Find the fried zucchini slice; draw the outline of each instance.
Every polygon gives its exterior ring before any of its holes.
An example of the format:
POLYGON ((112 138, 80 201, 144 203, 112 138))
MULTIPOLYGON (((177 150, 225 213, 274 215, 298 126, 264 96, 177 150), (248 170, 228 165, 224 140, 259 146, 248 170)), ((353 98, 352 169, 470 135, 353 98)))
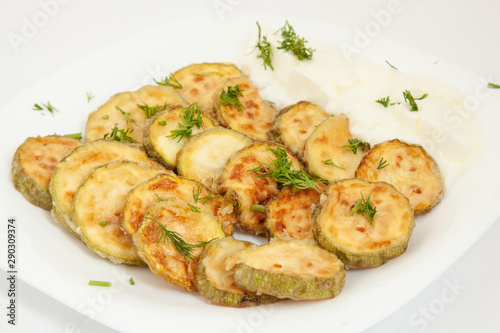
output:
MULTIPOLYGON (((158 113, 148 121, 144 133, 144 147, 151 158, 162 164, 169 169, 174 169, 176 165, 176 160, 179 150, 184 146, 187 141, 186 137, 172 137, 175 131, 186 124, 184 117, 189 112, 196 109, 196 105, 192 104, 189 106, 172 105, 165 110, 158 113)), ((201 113, 203 126, 196 125, 192 127, 190 136, 213 127, 217 124, 213 118, 202 112, 201 113)), ((193 119, 199 119, 196 114, 193 119)))
POLYGON ((222 87, 227 78, 240 76, 242 73, 233 63, 202 63, 189 65, 176 71, 173 75, 175 78, 183 87, 177 90, 191 103, 197 102, 199 106, 210 113, 212 112, 212 104, 213 94, 222 87))
POLYGON ((339 180, 329 184, 320 197, 320 201, 313 214, 313 231, 315 239, 320 246, 336 254, 344 263, 347 268, 367 268, 379 266, 405 252, 415 224, 413 212, 407 198, 393 186, 384 182, 371 182, 353 178, 351 179, 339 180), (362 205, 366 208, 365 212, 356 209, 356 205, 362 205), (371 221, 370 212, 374 211, 368 205, 376 210, 371 221))
POLYGON ((283 187, 279 194, 267 205, 265 225, 266 226, 269 238, 298 239, 314 239, 311 222, 313 209, 318 202, 321 192, 326 186, 322 183, 318 182, 315 184, 319 191, 312 189, 298 189, 294 192, 291 186, 287 186, 283 187))
POLYGON ((316 127, 330 116, 328 113, 318 106, 307 101, 300 101, 281 110, 274 121, 270 134, 271 139, 288 147, 299 159, 304 160, 304 155, 305 143, 316 127))
POLYGON ((136 233, 132 237, 140 256, 147 264, 154 274, 164 279, 167 283, 181 287, 188 291, 196 291, 195 273, 197 260, 203 251, 203 247, 192 248, 192 261, 184 257, 177 251, 171 240, 165 239, 158 224, 162 224, 168 231, 177 233, 182 240, 186 243, 194 245, 225 237, 224 231, 218 221, 207 211, 194 212, 187 202, 180 200, 171 200, 167 201, 159 201, 150 208, 136 233))
POLYGON ((226 269, 226 260, 232 256, 237 252, 248 248, 254 243, 235 239, 232 237, 226 237, 212 242, 206 246, 198 261, 195 275, 197 288, 200 294, 206 297, 209 303, 219 305, 235 307, 245 307, 271 303, 279 300, 278 298, 269 295, 250 292, 236 285, 233 269, 226 269))
POLYGON ((66 136, 52 135, 41 137, 29 137, 18 147, 13 157, 11 168, 11 174, 15 188, 22 193, 25 198, 31 203, 46 210, 52 209, 52 199, 48 189, 49 184, 57 164, 76 147, 81 145, 81 141, 66 136))
POLYGON ((437 164, 422 146, 403 142, 397 139, 381 143, 375 146, 365 155, 356 171, 356 177, 372 181, 384 181, 393 185, 408 198, 415 214, 420 215, 424 214, 431 210, 440 200, 444 191, 444 181, 437 164))
POLYGON ((162 166, 150 166, 130 161, 117 161, 96 168, 76 192, 73 207, 74 211, 73 221, 76 226, 76 231, 89 249, 104 258, 118 264, 143 265, 142 261, 136 253, 131 237, 121 231, 123 210, 128 192, 138 184, 166 171, 162 166))
POLYGON ((216 191, 216 186, 212 183, 219 178, 230 156, 237 151, 251 144, 253 140, 241 133, 222 127, 218 126, 197 134, 190 139, 179 152, 177 158, 177 173, 182 176, 199 181, 207 187, 212 187, 212 190, 216 191))
POLYGON ((342 114, 341 115, 329 117, 319 125, 316 128, 306 142, 304 154, 308 170, 311 175, 331 181, 353 177, 356 170, 365 152, 361 147, 356 150, 356 154, 347 147, 349 140, 354 140, 349 130, 349 123, 348 118, 342 114))
POLYGON ((107 134, 111 133, 115 126, 120 129, 131 129, 128 135, 134 139, 138 144, 142 144, 144 136, 143 132, 146 121, 151 114, 163 109, 168 105, 186 105, 190 103, 174 88, 167 86, 161 86, 147 85, 135 91, 118 93, 114 95, 104 104, 96 110, 89 114, 86 124, 85 133, 85 141, 92 141, 103 137, 107 134), (150 108, 145 111, 145 106, 150 108))
POLYGON ((248 76, 241 76, 227 79, 222 88, 214 94, 214 109, 218 122, 223 126, 245 134, 251 138, 262 141, 268 140, 268 134, 271 129, 273 121, 278 111, 261 98, 258 90, 249 79, 248 76), (228 105, 221 103, 220 98, 223 89, 226 93, 229 87, 235 87, 238 86, 242 94, 238 99, 243 108, 240 111, 237 106, 228 104, 228 105))
POLYGON ((263 245, 250 247, 244 250, 236 252, 233 256, 226 261, 226 267, 235 269, 234 278, 238 286, 258 294, 264 293, 280 298, 288 298, 296 300, 309 300, 333 298, 339 294, 344 286, 346 274, 343 263, 332 253, 319 247, 314 241, 294 239, 289 240, 277 239, 263 245))
POLYGON ((76 235, 76 227, 72 220, 74 196, 78 188, 86 179, 95 167, 109 163, 116 160, 128 160, 140 162, 152 166, 158 164, 150 160, 145 152, 137 146, 121 142, 101 139, 83 144, 77 147, 57 164, 56 168, 49 184, 49 191, 53 201, 52 214, 59 223, 66 227, 76 235))
POLYGON ((180 177, 173 174, 162 174, 155 177, 140 184, 131 190, 128 194, 124 209, 123 215, 122 230, 128 234, 134 234, 137 230, 140 223, 150 207, 159 200, 163 200, 167 201, 176 199, 187 202, 206 212, 211 214, 219 220, 227 236, 233 234, 236 219, 233 213, 233 206, 220 196, 216 196, 212 193, 204 186, 193 180, 180 177))
POLYGON ((266 235, 265 221, 266 213, 261 211, 252 210, 252 205, 267 205, 274 197, 278 195, 280 190, 279 185, 274 179, 267 177, 259 177, 257 173, 251 170, 259 167, 261 162, 271 164, 276 157, 269 148, 275 149, 279 146, 285 150, 294 168, 298 170, 302 167, 300 163, 290 150, 274 142, 256 142, 251 145, 238 151, 230 157, 221 175, 218 180, 218 192, 235 205, 238 224, 244 231, 258 235, 266 235))

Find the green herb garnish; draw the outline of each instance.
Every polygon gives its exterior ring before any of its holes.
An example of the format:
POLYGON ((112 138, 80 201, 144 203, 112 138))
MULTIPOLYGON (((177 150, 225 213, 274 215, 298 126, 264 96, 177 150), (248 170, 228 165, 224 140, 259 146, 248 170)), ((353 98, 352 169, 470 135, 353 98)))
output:
POLYGON ((154 81, 159 85, 168 86, 172 87, 176 89, 182 89, 183 87, 183 85, 177 80, 173 74, 170 74, 170 77, 166 76, 163 80, 159 81, 154 81))
POLYGON ((91 103, 90 102, 94 97, 94 95, 89 91, 87 92, 86 93, 87 99, 87 103, 91 103))
POLYGON ((154 222, 159 226, 161 234, 159 238, 157 239, 157 243, 162 242, 166 244, 167 240, 171 242, 178 253, 184 258, 189 261, 194 260, 192 252, 194 248, 197 248, 205 246, 214 240, 215 238, 209 241, 204 242, 200 242, 197 244, 190 244, 185 242, 177 232, 168 230, 164 225, 153 218, 147 216, 143 217, 154 222))
POLYGON ((258 22, 256 22, 256 23, 258 27, 258 41, 255 47, 255 48, 259 49, 260 53, 257 57, 262 58, 263 62, 264 69, 267 70, 267 66, 269 66, 273 71, 274 69, 271 62, 272 60, 272 54, 273 56, 271 44, 267 41, 267 36, 261 36, 261 28, 258 22))
POLYGON ((500 85, 498 84, 493 83, 489 82, 487 86, 488 88, 495 89, 500 89, 500 85))
POLYGON ((130 285, 135 285, 135 282, 132 276, 129 280, 130 285))
POLYGON ((96 286, 107 287, 111 287, 112 285, 112 283, 110 282, 100 281, 90 280, 88 284, 90 286, 96 286))
POLYGON ((271 164, 259 162, 259 166, 247 171, 252 171, 256 173, 258 177, 269 177, 275 180, 281 187, 286 186, 291 186, 294 193, 296 189, 314 189, 319 192, 321 191, 315 186, 315 181, 320 181, 326 184, 327 181, 319 178, 315 178, 309 175, 301 168, 297 170, 292 166, 292 161, 288 159, 288 156, 285 150, 278 145, 275 149, 268 147, 266 148, 270 150, 276 155, 276 159, 271 159, 272 163, 271 164))
POLYGON ((33 109, 35 111, 42 111, 46 110, 53 115, 54 115, 55 112, 60 112, 53 106, 52 106, 50 102, 47 102, 47 103, 40 105, 36 103, 34 104, 33 109))
POLYGON ((145 114, 147 119, 151 118, 152 117, 157 113, 161 111, 163 111, 167 108, 168 104, 167 105, 166 101, 164 105, 159 105, 152 107, 148 106, 146 103, 142 104, 137 104, 137 107, 144 111, 145 114))
POLYGON ((195 102, 186 108, 181 116, 183 123, 178 123, 178 129, 171 130, 171 135, 166 136, 174 139, 179 138, 178 143, 184 138, 190 138, 192 135, 192 131, 193 127, 204 128, 204 125, 202 116, 201 111, 197 103, 195 102))
POLYGON ((350 214, 352 217, 358 211, 362 214, 368 215, 370 219, 370 224, 373 225, 373 220, 376 213, 377 212, 376 207, 372 206, 371 201, 370 203, 371 192, 365 200, 364 196, 361 192, 361 199, 358 199, 355 204, 353 208, 351 209, 350 214))
POLYGON ((258 204, 252 204, 250 208, 250 210, 255 211, 261 212, 265 212, 266 210, 266 206, 258 204))
POLYGON ((100 221, 99 224, 104 227, 105 226, 107 225, 107 221, 100 221))
POLYGON ((199 200, 203 205, 205 205, 211 200, 216 198, 220 198, 220 195, 214 195, 211 189, 213 184, 213 179, 212 177, 210 186, 208 188, 208 194, 204 197, 200 197, 202 190, 202 186, 201 181, 199 184, 195 192, 194 188, 193 191, 193 198, 196 204, 199 200))
POLYGON ((124 111, 119 107, 115 105, 115 107, 124 117, 126 121, 127 128, 129 128, 129 123, 131 123, 136 124, 135 120, 134 120, 130 118, 129 117, 131 113, 130 112, 126 112, 124 111))
POLYGON ((334 162, 330 159, 321 161, 322 163, 326 165, 333 166, 342 170, 345 170, 345 168, 339 166, 333 163, 334 162))
POLYGON ((390 98, 388 95, 387 97, 376 100, 376 102, 382 104, 386 109, 389 106, 390 102, 390 98))
POLYGON ((282 44, 277 49, 283 49, 287 51, 291 52, 300 60, 308 59, 307 60, 312 58, 313 53, 315 50, 311 48, 306 48, 305 45, 307 42, 305 39, 298 36, 291 25, 286 21, 285 25, 280 29, 283 40, 279 42, 282 44))
POLYGON ((408 102, 410 106, 410 111, 415 112, 413 111, 418 111, 418 106, 415 101, 417 100, 421 100, 427 97, 429 95, 427 94, 422 95, 420 98, 414 98, 409 90, 405 90, 403 93, 404 98, 405 102, 408 102))
POLYGON ((81 140, 82 138, 82 133, 80 132, 81 133, 65 134, 64 136, 78 140, 81 140))
POLYGON ((398 70, 398 68, 394 66, 386 60, 384 61, 392 68, 396 70, 398 70))
POLYGON ((159 121, 158 124, 158 125, 162 126, 166 126, 167 124, 167 123, 164 119, 163 121, 159 121))
POLYGON ((382 169, 388 166, 389 164, 387 160, 383 160, 385 159, 382 157, 377 167, 378 170, 382 169))
POLYGON ((344 148, 349 151, 352 151, 356 156, 357 152, 357 150, 360 146, 362 151, 370 148, 370 144, 367 142, 363 142, 357 139, 348 139, 348 145, 343 145, 342 148, 344 148))
POLYGON ((129 135, 133 133, 133 129, 119 129, 117 123, 115 123, 114 127, 111 132, 104 135, 104 139, 112 140, 116 141, 125 142, 127 141, 131 143, 135 143, 138 142, 129 135))
POLYGON ((239 100, 238 97, 243 97, 243 94, 238 85, 234 85, 236 86, 229 86, 227 87, 227 91, 223 89, 219 98, 219 103, 223 105, 231 105, 235 106, 238 110, 239 111, 243 111, 244 107, 239 100))

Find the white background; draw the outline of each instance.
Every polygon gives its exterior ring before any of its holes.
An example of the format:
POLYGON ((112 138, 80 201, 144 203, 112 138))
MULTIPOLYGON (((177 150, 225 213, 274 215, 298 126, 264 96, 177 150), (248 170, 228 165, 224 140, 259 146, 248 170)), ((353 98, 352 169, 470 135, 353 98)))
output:
MULTIPOLYGON (((0 25, 0 104, 4 103, 36 82, 91 52, 140 30, 153 27, 160 22, 188 16, 211 15, 218 20, 230 20, 252 12, 252 20, 258 12, 272 13, 279 12, 296 16, 316 17, 318 21, 329 22, 351 29, 354 34, 376 21, 377 13, 390 7, 391 1, 360 0, 356 1, 255 1, 245 0, 167 1, 156 0, 124 1, 71 0, 13 1, 1 0, 0 25), (26 22, 38 22, 39 27, 26 33, 26 22), (19 45, 12 41, 14 35, 24 39, 19 45), (43 21, 43 11, 53 14, 43 21), (51 2, 52 7, 44 5, 51 2)), ((476 242, 476 244, 419 295, 395 313, 369 329, 366 333, 385 332, 498 332, 497 318, 500 308, 500 267, 500 219, 476 242)), ((477 74, 478 79, 500 83, 498 23, 500 19, 500 2, 493 0, 465 1, 437 0, 403 1, 394 2, 402 9, 397 15, 393 15, 377 36, 420 50, 477 74)), ((12 332, 115 332, 98 323, 88 320, 73 310, 24 283, 18 282, 18 321, 23 324, 12 332)), ((0 284, 0 302, 3 310, 7 300, 4 284, 0 284)), ((1 327, 5 327, 5 311, 0 310, 1 327)), ((4 120, 8 127, 8 115, 2 115, 4 120)), ((377 47, 374 40, 370 47, 377 47)))

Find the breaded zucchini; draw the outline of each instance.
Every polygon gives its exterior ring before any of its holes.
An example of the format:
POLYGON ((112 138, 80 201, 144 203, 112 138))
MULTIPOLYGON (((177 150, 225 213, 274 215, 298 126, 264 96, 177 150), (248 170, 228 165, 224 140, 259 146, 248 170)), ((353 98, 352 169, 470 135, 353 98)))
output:
POLYGON ((114 95, 104 104, 96 110, 89 114, 85 130, 85 141, 91 141, 102 138, 107 134, 111 133, 116 124, 117 129, 129 130, 128 135, 135 140, 138 144, 142 144, 144 136, 143 132, 146 121, 155 112, 163 110, 167 105, 187 105, 188 101, 174 88, 166 86, 161 86, 147 85, 136 91, 118 93, 114 95))
POLYGON ((371 182, 353 178, 351 179, 339 180, 329 184, 320 197, 320 201, 313 214, 313 231, 315 239, 320 246, 336 254, 344 263, 347 268, 366 268, 379 266, 405 252, 415 224, 413 212, 407 198, 391 185, 384 182, 371 182))
POLYGON ((270 105, 260 97, 258 89, 252 84, 247 75, 238 77, 227 79, 222 88, 214 94, 214 109, 218 122, 225 127, 229 128, 242 133, 256 140, 264 141, 268 139, 268 134, 271 129, 273 121, 277 113, 276 109, 270 105), (223 103, 220 98, 223 90, 227 92, 228 88, 238 86, 242 96, 237 97, 243 108, 240 111, 237 106, 223 103))
POLYGON ((253 245, 253 243, 235 239, 232 237, 226 237, 212 242, 206 246, 198 261, 195 277, 198 291, 207 298, 208 302, 212 304, 236 307, 245 307, 252 306, 274 302, 280 299, 269 295, 250 292, 236 285, 234 278, 234 269, 226 269, 226 260, 235 254, 234 253, 245 249, 253 245))
POLYGON ((49 191, 53 201, 52 214, 59 223, 66 227, 76 235, 76 227, 72 221, 74 196, 78 188, 86 179, 95 167, 117 160, 130 160, 152 165, 158 164, 150 160, 145 152, 137 146, 115 141, 100 139, 83 144, 77 147, 59 163, 57 165, 49 185, 49 191))
POLYGON ((133 265, 144 265, 142 261, 136 254, 131 237, 121 231, 123 210, 128 192, 138 184, 166 171, 163 167, 146 165, 130 161, 116 161, 96 168, 78 189, 75 195, 73 206, 73 222, 76 227, 76 231, 89 249, 104 258, 108 259, 114 263, 121 263, 133 265))
POLYGON ((329 117, 328 113, 318 106, 307 101, 300 101, 281 110, 274 121, 270 134, 270 139, 271 139, 288 147, 299 159, 304 160, 304 153, 305 143, 316 127, 322 122, 329 117))
MULTIPOLYGON (((149 209, 138 230, 132 237, 138 253, 156 275, 163 278, 166 282, 183 288, 188 291, 196 291, 195 273, 197 260, 203 250, 203 246, 192 248, 192 260, 180 254, 172 242, 166 235, 165 229, 170 233, 175 232, 183 242, 192 245, 196 245, 216 239, 225 237, 224 231, 218 221, 210 214, 205 211, 196 212, 192 210, 188 203, 180 200, 171 200, 167 201, 159 201, 149 209), (159 224, 165 228, 163 231, 159 224)), ((176 244, 183 243, 177 240, 176 244)))
POLYGON ((437 164, 422 146, 403 142, 396 139, 381 143, 373 147, 365 156, 362 160, 356 171, 357 177, 371 181, 384 181, 393 185, 408 198, 415 214, 420 215, 425 213, 432 209, 440 200, 444 191, 444 181, 437 164))
POLYGON ((230 157, 221 175, 218 180, 218 192, 235 205, 239 226, 245 231, 259 235, 266 235, 265 221, 266 213, 261 211, 252 210, 252 205, 267 205, 280 191, 279 185, 274 179, 267 177, 259 177, 257 173, 251 170, 260 166, 260 163, 272 163, 272 159, 276 159, 275 155, 269 148, 275 149, 279 146, 283 148, 286 152, 295 169, 301 169, 301 164, 291 151, 274 142, 256 142, 249 146, 238 151, 230 157))
POLYGON ((19 146, 15 153, 12 161, 11 172, 12 177, 15 188, 22 193, 29 202, 46 210, 52 209, 52 199, 48 189, 51 178, 58 163, 75 148, 81 144, 81 141, 66 136, 52 135, 41 137, 29 137, 19 146))
POLYGON ((182 147, 177 156, 177 173, 182 176, 199 181, 207 187, 212 187, 212 190, 216 191, 216 186, 212 183, 219 178, 230 156, 237 151, 251 144, 253 140, 241 133, 223 127, 217 126, 206 131, 199 133, 194 136, 182 147))
POLYGON ((226 234, 230 236, 233 232, 236 219, 233 214, 233 206, 221 197, 217 197, 209 192, 208 188, 193 180, 179 177, 174 174, 163 174, 157 176, 138 185, 128 193, 127 199, 124 207, 122 229, 125 233, 134 234, 137 230, 141 221, 149 208, 159 200, 163 200, 167 201, 176 199, 184 201, 191 204, 196 207, 211 214, 219 220, 226 234))
POLYGON ((318 126, 307 140, 305 146, 305 152, 304 154, 308 170, 311 175, 331 181, 353 177, 356 169, 365 153, 362 146, 356 149, 356 154, 346 146, 350 144, 349 140, 354 140, 349 130, 349 123, 348 118, 342 114, 341 115, 329 117, 318 126))
POLYGON ((259 246, 253 246, 235 253, 231 258, 226 261, 226 267, 234 269, 234 278, 238 286, 258 294, 267 294, 282 298, 288 298, 296 300, 307 300, 332 298, 338 295, 344 286, 346 274, 343 263, 332 253, 319 247, 314 241, 294 239, 290 240, 276 239, 267 244, 259 246))
POLYGON ((213 94, 222 87, 227 78, 240 76, 242 73, 233 63, 222 63, 206 63, 192 64, 176 71, 173 75, 175 78, 183 87, 177 90, 191 103, 197 102, 200 107, 211 114, 213 94))
MULTIPOLYGON (((321 193, 313 189, 298 189, 294 192, 290 186, 285 186, 280 192, 267 206, 265 224, 269 238, 282 238, 287 239, 291 238, 302 239, 314 239, 311 222, 313 209, 318 202, 321 193)), ((321 192, 326 185, 317 181, 316 186, 321 192)))
POLYGON ((150 157, 162 164, 169 169, 174 169, 176 165, 176 158, 179 151, 185 144, 188 138, 193 135, 213 127, 217 124, 215 120, 202 112, 198 113, 195 111, 199 110, 195 103, 188 106, 172 105, 165 110, 158 113, 149 120, 144 131, 144 147, 150 157), (182 126, 187 126, 188 130, 191 128, 190 133, 184 136, 175 136, 182 126), (193 125, 189 125, 191 117, 199 123, 193 125))

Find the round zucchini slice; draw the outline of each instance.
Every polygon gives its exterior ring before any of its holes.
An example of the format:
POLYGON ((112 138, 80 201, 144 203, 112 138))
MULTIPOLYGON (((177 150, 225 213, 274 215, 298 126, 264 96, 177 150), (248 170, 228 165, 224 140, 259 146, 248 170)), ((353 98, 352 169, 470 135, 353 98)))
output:
POLYGON ((250 292, 236 285, 234 278, 234 270, 226 268, 225 261, 237 252, 245 249, 253 245, 253 243, 235 239, 232 237, 227 237, 216 240, 207 245, 199 259, 196 270, 196 280, 197 288, 201 295, 205 296, 210 304, 221 305, 235 307, 245 307, 252 306, 274 302, 280 300, 276 297, 264 294, 257 295, 256 293, 250 292))
POLYGON ((271 139, 288 147, 299 159, 304 160, 304 155, 305 143, 316 127, 330 116, 328 113, 318 106, 307 101, 300 101, 281 110, 275 120, 270 133, 271 139))
POLYGON ((324 183, 316 182, 316 186, 319 190, 309 189, 298 189, 294 192, 290 186, 283 187, 279 194, 267 205, 265 225, 267 229, 269 238, 302 239, 314 239, 311 220, 314 206, 318 203, 321 192, 325 187, 324 183))
POLYGON ((186 120, 186 117, 195 120, 199 120, 197 112, 198 108, 195 103, 187 107, 178 105, 172 105, 165 110, 158 113, 148 121, 144 133, 144 147, 151 158, 162 164, 169 169, 174 169, 176 165, 177 154, 186 143, 188 138, 192 135, 213 127, 216 125, 216 121, 201 111, 201 124, 197 124, 193 126, 189 125, 189 120, 186 120), (174 137, 178 130, 186 125, 191 128, 191 133, 186 136, 182 136, 174 137))
POLYGON ((52 214, 59 223, 66 227, 76 235, 76 225, 72 222, 74 196, 78 188, 86 179, 95 167, 109 163, 116 160, 129 160, 143 163, 152 166, 157 166, 158 164, 150 160, 145 152, 137 146, 117 141, 112 141, 101 139, 83 144, 77 147, 59 163, 57 165, 49 185, 49 191, 53 201, 52 214))
POLYGON ((167 201, 176 199, 187 202, 201 210, 211 214, 219 220, 226 234, 230 236, 233 232, 236 219, 233 214, 233 206, 220 196, 216 196, 212 193, 204 186, 198 182, 171 174, 162 174, 140 184, 131 190, 128 194, 124 209, 123 216, 122 230, 126 233, 132 235, 137 231, 140 223, 150 207, 159 200, 167 201))
POLYGON ((114 263, 123 263, 133 265, 144 265, 136 253, 131 237, 121 231, 123 211, 128 192, 138 184, 166 171, 162 166, 149 166, 130 161, 117 161, 96 168, 79 188, 75 195, 73 221, 77 227, 76 231, 89 249, 101 256, 108 259, 114 263))
POLYGON ((81 144, 81 141, 66 136, 52 135, 41 137, 29 137, 19 146, 14 155, 11 168, 11 173, 15 188, 22 193, 25 198, 31 203, 46 210, 52 209, 52 199, 49 190, 49 184, 58 163, 75 148, 81 144))
POLYGON ((222 172, 230 156, 237 151, 251 144, 253 140, 241 133, 223 127, 217 126, 195 135, 182 147, 177 156, 177 173, 181 176, 199 181, 216 192, 216 188, 214 181, 218 179, 222 172))
POLYGON ((85 132, 85 141, 91 141, 102 138, 107 134, 111 133, 115 125, 118 129, 129 130, 128 135, 139 144, 142 144, 144 136, 143 132, 145 124, 148 118, 158 111, 163 110, 169 105, 177 104, 186 105, 188 104, 187 100, 174 88, 167 86, 161 86, 147 85, 136 91, 130 92, 123 92, 113 95, 108 101, 93 112, 89 114, 86 125, 85 132))
MULTIPOLYGON (((227 78, 240 76, 243 73, 232 63, 222 62, 224 63, 202 63, 189 65, 176 71, 173 75, 178 82, 183 86, 177 90, 191 103, 197 102, 200 107, 210 113, 212 109, 212 99, 215 92, 221 88, 227 78)), ((170 82, 174 84, 176 82, 170 82)))
POLYGON ((344 263, 346 268, 367 268, 379 266, 405 252, 415 224, 413 212, 407 198, 391 185, 384 182, 371 182, 352 178, 354 179, 339 180, 329 184, 320 197, 320 201, 313 214, 313 231, 315 239, 320 246, 336 254, 344 263))
POLYGON ((332 253, 319 247, 314 241, 293 239, 289 240, 276 239, 267 244, 259 246, 254 246, 236 253, 225 263, 227 267, 234 267, 234 277, 236 284, 245 289, 259 294, 263 293, 280 298, 288 298, 296 300, 309 300, 333 298, 339 294, 344 286, 346 274, 343 263, 332 253))
MULTIPOLYGON (((251 170, 260 167, 261 163, 271 164, 273 159, 277 158, 271 149, 276 149, 279 147, 285 150, 289 159, 296 170, 301 169, 301 164, 291 151, 284 147, 274 142, 256 142, 251 145, 238 151, 230 157, 221 175, 218 180, 218 191, 222 195, 235 206, 239 226, 246 231, 258 235, 266 235, 265 223, 266 213, 260 210, 255 210, 255 205, 264 206, 268 204, 273 198, 279 194, 280 189, 279 185, 273 178, 265 177, 259 177, 257 173, 251 170)), ((266 171, 264 166, 261 166, 262 171, 266 171)))
POLYGON ((356 177, 372 181, 384 181, 393 185, 408 198, 415 214, 420 215, 424 214, 431 210, 440 200, 444 191, 444 181, 437 164, 422 146, 403 142, 396 139, 381 143, 373 147, 364 157, 356 171, 356 177))
POLYGON ((202 244, 218 238, 224 238, 225 234, 219 222, 210 214, 205 211, 193 211, 191 206, 186 202, 179 200, 170 200, 168 201, 160 201, 150 207, 138 230, 132 237, 138 253, 154 274, 164 279, 167 283, 178 286, 188 291, 196 291, 196 284, 195 277, 196 263, 203 250, 202 244), (181 243, 198 246, 191 249, 191 257, 186 257, 179 253, 174 244, 166 235, 173 232, 183 241, 178 240, 175 244, 181 243))
POLYGON ((213 101, 214 109, 218 122, 223 126, 242 133, 253 139, 263 141, 268 140, 268 134, 271 129, 273 121, 278 111, 262 99, 257 88, 250 81, 247 75, 238 77, 227 79, 222 88, 214 94, 213 101), (230 87, 238 87, 242 95, 237 98, 241 105, 240 110, 236 105, 221 103, 221 95, 223 91, 227 92, 230 87))
POLYGON ((352 178, 365 152, 362 147, 352 150, 348 147, 354 140, 349 130, 349 123, 348 118, 342 114, 341 115, 329 117, 316 128, 306 142, 304 154, 309 173, 314 176, 322 178, 331 181, 341 179, 352 178))

